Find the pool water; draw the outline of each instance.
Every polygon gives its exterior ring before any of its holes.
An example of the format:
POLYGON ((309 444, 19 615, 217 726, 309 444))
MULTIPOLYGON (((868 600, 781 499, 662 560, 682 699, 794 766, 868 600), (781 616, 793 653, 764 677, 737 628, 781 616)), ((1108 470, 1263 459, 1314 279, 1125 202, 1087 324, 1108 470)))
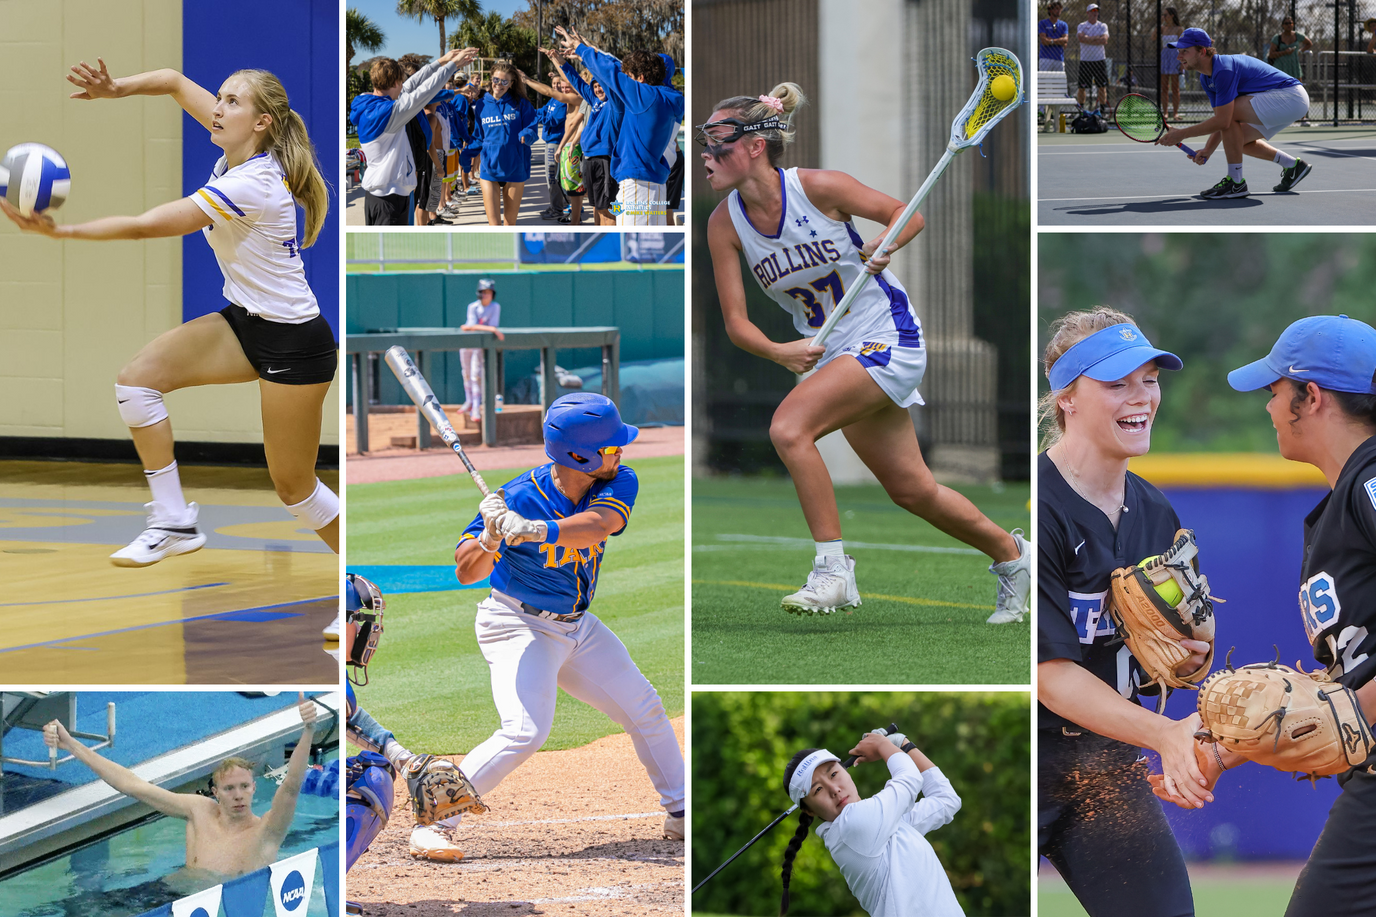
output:
MULTIPOLYGON (((179 885, 177 873, 185 866, 186 823, 179 819, 160 816, 0 880, 0 917, 134 917, 199 889, 179 885), (171 886, 163 880, 173 877, 171 886)), ((298 799, 294 819, 279 852, 279 860, 339 839, 339 800, 303 794, 298 799)), ((259 777, 252 811, 261 816, 269 810, 277 786, 271 780, 259 777)), ((309 917, 326 915, 322 871, 318 865, 308 913, 309 917)), ((328 768, 337 760, 337 751, 325 762, 328 768)))

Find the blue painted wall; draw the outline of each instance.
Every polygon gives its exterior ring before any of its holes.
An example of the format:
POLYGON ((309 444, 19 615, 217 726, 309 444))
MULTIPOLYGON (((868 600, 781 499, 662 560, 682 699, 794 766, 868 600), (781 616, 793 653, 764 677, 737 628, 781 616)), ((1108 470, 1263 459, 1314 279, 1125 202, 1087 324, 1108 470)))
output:
MULTIPOLYGON (((186 75, 214 93, 229 74, 239 69, 260 68, 276 73, 286 89, 293 108, 304 119, 321 161, 323 175, 334 191, 332 205, 316 244, 301 253, 308 280, 337 338, 339 331, 339 206, 337 156, 341 125, 339 85, 343 67, 339 58, 339 4, 334 0, 237 0, 231 5, 185 0, 183 7, 183 69, 186 75)), ((199 232, 183 239, 183 321, 222 309, 226 303, 222 296, 223 280, 213 253, 199 232)), ((202 126, 183 114, 183 194, 190 195, 204 184, 221 153, 202 126)), ((304 225, 304 215, 298 210, 299 225, 304 225)))

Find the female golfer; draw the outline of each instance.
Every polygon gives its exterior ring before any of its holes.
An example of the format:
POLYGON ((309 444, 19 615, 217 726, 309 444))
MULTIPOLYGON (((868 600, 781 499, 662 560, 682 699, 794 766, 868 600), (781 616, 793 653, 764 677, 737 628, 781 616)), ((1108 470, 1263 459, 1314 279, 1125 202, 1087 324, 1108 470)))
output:
POLYGON ((6 204, 3 211, 22 229, 61 239, 111 240, 168 237, 203 231, 225 277, 223 292, 230 305, 161 334, 119 372, 116 388, 119 413, 130 429, 152 492, 148 528, 128 546, 110 555, 116 566, 147 566, 170 556, 197 551, 207 540, 197 529, 198 505, 185 502, 174 457, 174 439, 163 394, 191 386, 259 381, 266 461, 277 493, 289 511, 337 552, 339 498, 315 476, 323 402, 337 368, 337 344, 305 278, 298 249, 314 243, 329 208, 330 192, 320 174, 304 122, 291 108, 281 82, 265 70, 239 70, 228 77, 215 95, 174 70, 161 70, 115 79, 100 58, 98 70, 82 61, 67 78, 80 90, 71 97, 87 100, 168 94, 207 131, 224 152, 204 187, 189 197, 163 204, 137 217, 109 217, 74 225, 58 225, 44 212, 25 217, 6 204), (295 203, 305 209, 306 225, 299 242, 295 203))
MULTIPOLYGON (((1202 773, 1193 735, 1200 725, 1198 714, 1175 722, 1137 704, 1143 669, 1122 641, 1106 608, 1112 572, 1170 548, 1181 523, 1161 492, 1127 469, 1129 458, 1148 452, 1153 421, 1160 401, 1159 371, 1182 368, 1178 356, 1154 348, 1126 313, 1102 307, 1068 314, 1052 324, 1044 358, 1051 389, 1040 405, 1051 445, 1038 458, 1039 508, 1038 561, 1039 849, 1059 871, 1089 914, 1177 917, 1194 913, 1188 873, 1180 850, 1139 763, 1141 746, 1161 753, 1165 786, 1193 808, 1210 801, 1215 772, 1202 773)), ((1195 673, 1205 663, 1208 643, 1181 640, 1191 655, 1176 670, 1180 676, 1195 673)))
MULTIPOLYGON (((1354 690, 1369 722, 1376 708, 1376 516, 1376 328, 1345 316, 1312 316, 1289 325, 1267 356, 1229 373, 1228 382, 1236 391, 1270 390, 1267 408, 1276 431, 1280 454, 1288 460, 1307 463, 1321 470, 1331 490, 1305 518, 1299 594, 1301 616, 1315 657, 1333 679, 1354 690)), ((1285 917, 1339 914, 1371 914, 1376 897, 1376 831, 1376 779, 1375 758, 1337 778, 1343 788, 1291 896, 1285 917)))
POLYGON ((490 91, 475 103, 475 132, 481 146, 479 173, 488 225, 516 225, 525 183, 530 173, 531 146, 536 138, 536 112, 529 101, 519 72, 510 61, 497 61, 490 70, 490 91))
POLYGON ((734 345, 808 377, 797 385, 775 411, 769 435, 792 478, 816 546, 814 565, 802 590, 783 599, 783 608, 795 614, 825 613, 860 604, 853 559, 846 555, 832 482, 815 441, 839 428, 896 504, 991 557, 999 588, 991 624, 1020 621, 1028 608, 1031 550, 1019 532, 1005 533, 961 494, 937 483, 923 460, 907 407, 923 403, 917 390, 927 363, 922 330, 902 285, 887 268, 891 254, 923 229, 923 217, 915 215, 888 251, 876 252, 882 236, 863 244, 851 221, 855 215, 889 226, 902 214, 904 204, 838 171, 780 169, 775 165, 793 136, 792 115, 805 100, 797 84, 781 83, 768 96, 730 98, 717 104, 709 122, 698 127, 709 186, 732 193, 716 207, 708 222, 708 239, 726 330, 734 345), (739 259, 743 252, 758 285, 792 315, 800 339, 776 344, 748 319, 739 259), (835 329, 824 350, 810 340, 863 270, 875 275, 835 329))
POLYGON ((950 822, 962 802, 943 773, 903 734, 884 735, 877 732, 866 734, 851 751, 857 762, 884 760, 892 776, 878 795, 862 800, 850 775, 835 755, 824 749, 805 749, 794 755, 784 773, 785 790, 800 808, 799 826, 784 853, 781 916, 788 913, 792 864, 815 817, 824 821, 816 830, 864 911, 872 917, 899 917, 916 914, 925 917, 962 917, 963 913, 942 864, 924 835, 950 822))

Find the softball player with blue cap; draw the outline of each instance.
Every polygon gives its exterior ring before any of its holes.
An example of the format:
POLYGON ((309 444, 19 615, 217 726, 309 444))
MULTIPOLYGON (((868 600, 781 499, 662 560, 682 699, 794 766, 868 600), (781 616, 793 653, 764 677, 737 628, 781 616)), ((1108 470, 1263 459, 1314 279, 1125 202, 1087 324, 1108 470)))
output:
MULTIPOLYGON (((1376 712, 1376 329, 1363 322, 1341 315, 1305 317, 1287 327, 1267 356, 1230 372, 1227 380, 1236 391, 1270 390, 1267 409, 1276 430, 1280 454, 1288 460, 1312 464, 1324 474, 1331 490, 1305 518, 1299 594, 1299 612, 1316 661, 1326 667, 1329 676, 1354 691, 1369 723, 1376 712)), ((1285 917, 1341 914, 1376 915, 1376 755, 1372 755, 1360 766, 1336 777, 1343 788, 1291 896, 1285 917)))
MULTIPOLYGON (((1164 784, 1192 807, 1213 800, 1208 791, 1218 773, 1202 774, 1195 750, 1198 714, 1178 722, 1158 715, 1138 703, 1146 677, 1107 613, 1111 573, 1171 548, 1181 524, 1172 506, 1157 489, 1127 469, 1129 459, 1149 451, 1152 422, 1160 402, 1159 371, 1181 369, 1180 358, 1153 345, 1127 314, 1105 307, 1065 315, 1052 324, 1045 359, 1050 390, 1040 403, 1050 445, 1038 458, 1039 527, 1038 538, 1038 844, 1089 914, 1134 917, 1179 917, 1195 913, 1184 859, 1139 760, 1144 746, 1161 753, 1164 784)), ((1209 643, 1181 640, 1190 655, 1176 670, 1177 676, 1193 675, 1208 662, 1209 643)))
MULTIPOLYGON (((607 714, 626 730, 665 807, 664 837, 683 839, 684 767, 681 749, 657 692, 633 662, 621 641, 590 610, 609 537, 621 535, 630 523, 639 486, 634 470, 620 464, 622 448, 637 438, 638 428, 623 423, 614 402, 598 393, 574 393, 552 402, 543 425, 545 452, 552 462, 524 473, 481 501, 479 514, 465 530, 455 552, 456 574, 465 585, 490 577, 491 594, 479 603, 475 626, 480 649, 489 665, 493 696, 501 721, 499 728, 465 757, 462 769, 482 796, 542 746, 552 727, 557 688, 607 714)), ((439 827, 454 828, 456 817, 413 832, 410 849, 413 856, 430 858, 430 851, 454 846, 439 827)))

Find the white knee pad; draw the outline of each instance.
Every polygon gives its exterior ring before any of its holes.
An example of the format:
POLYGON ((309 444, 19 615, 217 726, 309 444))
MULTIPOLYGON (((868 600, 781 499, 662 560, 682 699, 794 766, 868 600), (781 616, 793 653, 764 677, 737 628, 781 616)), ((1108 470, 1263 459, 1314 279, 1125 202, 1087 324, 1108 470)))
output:
POLYGON ((119 413, 126 426, 133 428, 147 427, 166 419, 168 415, 161 392, 149 388, 116 384, 116 393, 119 413))
POLYGON ((307 499, 299 503, 285 506, 287 510, 294 516, 304 522, 313 530, 320 530, 338 517, 340 510, 338 496, 317 478, 315 489, 307 499))

